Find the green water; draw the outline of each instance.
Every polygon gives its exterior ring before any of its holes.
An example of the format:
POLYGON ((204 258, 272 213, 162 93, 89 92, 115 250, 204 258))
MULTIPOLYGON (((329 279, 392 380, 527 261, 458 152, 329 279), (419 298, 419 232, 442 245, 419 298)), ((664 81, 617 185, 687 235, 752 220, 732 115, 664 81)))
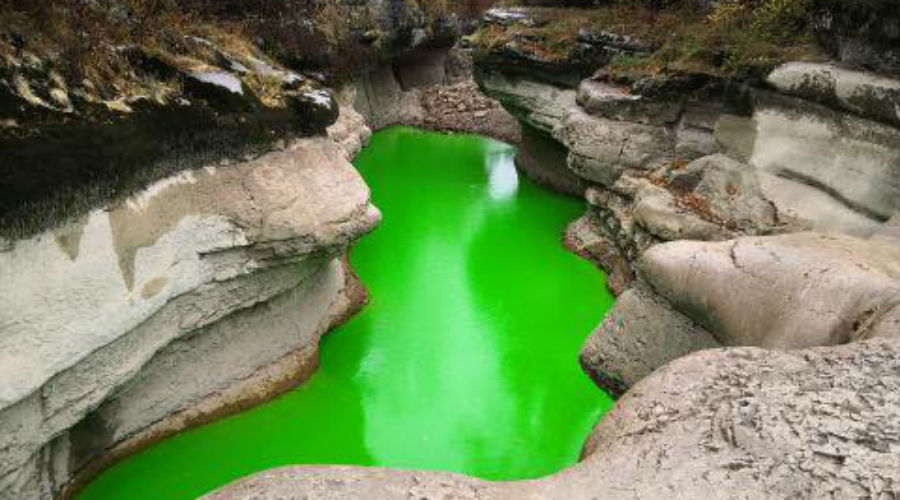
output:
POLYGON ((80 500, 169 500, 194 498, 247 474, 287 464, 354 464, 455 471, 489 479, 529 478, 549 474, 575 462, 587 433, 613 402, 580 371, 576 357, 584 339, 613 303, 600 271, 561 248, 562 228, 584 210, 580 202, 551 193, 515 175, 512 147, 477 136, 451 136, 394 127, 376 134, 356 162, 384 216, 383 224, 351 251, 351 260, 373 298, 362 313, 322 340, 320 368, 306 384, 265 405, 170 438, 110 468, 83 491, 80 500))

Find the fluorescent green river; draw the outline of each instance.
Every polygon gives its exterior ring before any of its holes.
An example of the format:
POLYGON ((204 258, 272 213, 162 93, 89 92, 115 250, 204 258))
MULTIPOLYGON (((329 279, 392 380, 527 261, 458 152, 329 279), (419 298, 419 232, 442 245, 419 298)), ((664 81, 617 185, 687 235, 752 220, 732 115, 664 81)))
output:
POLYGON ((189 500, 250 473, 288 464, 351 464, 454 471, 488 479, 530 478, 552 473, 574 463, 590 429, 613 402, 582 373, 576 360, 582 342, 613 303, 600 270, 562 249, 561 232, 583 209, 581 202, 549 192, 516 175, 512 147, 483 137, 440 134, 393 127, 376 134, 356 162, 384 216, 382 224, 351 251, 351 261, 371 294, 371 303, 356 317, 321 341, 321 367, 307 383, 266 404, 163 441, 105 471, 80 494, 80 500, 189 500))

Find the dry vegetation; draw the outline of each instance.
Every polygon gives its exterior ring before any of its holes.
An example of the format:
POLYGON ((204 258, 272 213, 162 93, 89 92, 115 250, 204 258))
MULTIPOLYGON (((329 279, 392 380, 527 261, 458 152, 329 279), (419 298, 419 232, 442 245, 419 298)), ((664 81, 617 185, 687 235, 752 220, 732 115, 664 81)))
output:
MULTIPOLYGON (((379 32, 382 12, 377 12, 370 3, 348 6, 351 2, 331 0, 1 0, 0 5, 0 62, 22 54, 23 49, 53 63, 68 79, 108 82, 125 79, 130 68, 121 48, 129 46, 139 46, 151 52, 179 57, 189 55, 183 40, 187 34, 216 40, 217 44, 241 45, 236 52, 249 50, 247 40, 260 44, 272 56, 299 67, 339 73, 359 66, 364 60, 389 47, 385 34, 379 32)), ((401 19, 401 23, 421 22, 421 17, 434 26, 452 16, 476 16, 488 6, 491 0, 397 0, 404 5, 407 19, 401 19)))
MULTIPOLYGON (((600 7, 576 9, 566 9, 551 7, 533 7, 528 9, 537 22, 533 27, 515 25, 505 29, 498 26, 488 26, 477 35, 476 41, 481 48, 491 50, 513 38, 528 51, 546 60, 563 61, 571 56, 580 29, 586 28, 633 37, 653 47, 652 54, 637 56, 620 56, 611 61, 610 70, 622 74, 650 74, 665 71, 699 72, 726 75, 767 68, 786 60, 822 58, 815 43, 810 24, 811 16, 824 0, 722 0, 710 10, 701 9, 691 2, 674 0, 648 2, 636 0, 617 0, 600 7)), ((863 3, 882 3, 896 0, 864 0, 863 3)), ((518 2, 506 1, 510 5, 518 2)))

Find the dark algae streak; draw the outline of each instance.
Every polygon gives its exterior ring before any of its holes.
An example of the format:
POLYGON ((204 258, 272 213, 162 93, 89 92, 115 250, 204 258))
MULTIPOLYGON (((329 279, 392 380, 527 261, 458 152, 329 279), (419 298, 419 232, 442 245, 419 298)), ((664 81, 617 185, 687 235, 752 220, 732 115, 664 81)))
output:
POLYGON ((351 464, 454 471, 495 480, 529 478, 550 474, 574 463, 590 429, 613 403, 578 367, 577 356, 583 340, 612 304, 602 272, 563 249, 559 238, 566 224, 581 214, 581 202, 539 188, 514 171, 514 148, 482 137, 432 133, 395 127, 376 134, 356 162, 384 216, 381 226, 352 250, 351 262, 371 293, 371 303, 351 321, 322 340, 320 368, 307 383, 267 404, 170 438, 112 467, 92 482, 78 497, 82 500, 189 500, 245 475, 273 467, 292 464, 351 464))

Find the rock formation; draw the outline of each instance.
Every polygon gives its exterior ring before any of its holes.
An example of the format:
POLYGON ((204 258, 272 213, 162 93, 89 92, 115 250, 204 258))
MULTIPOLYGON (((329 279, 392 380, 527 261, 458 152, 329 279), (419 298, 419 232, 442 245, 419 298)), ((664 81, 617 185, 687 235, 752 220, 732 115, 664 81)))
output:
POLYGON ((378 223, 379 213, 370 203, 368 189, 347 160, 348 154, 328 137, 294 140, 249 162, 184 171, 156 183, 136 195, 53 230, 16 242, 13 248, 0 253, 4 333, 0 352, 4 383, 0 412, 0 439, 3 443, 1 497, 46 499, 99 457, 118 453, 276 393, 314 370, 319 336, 362 304, 351 274, 340 259, 347 246, 378 223))
MULTIPOLYGON (((428 124, 433 128, 478 131, 518 141, 518 125, 497 103, 479 93, 472 79, 468 51, 429 46, 436 34, 391 46, 397 60, 383 67, 368 60, 352 82, 332 91, 316 74, 287 69, 252 45, 225 38, 186 37, 178 57, 137 46, 127 48, 133 79, 121 94, 64 80, 52 60, 26 49, 10 56, 0 68, 0 148, 3 158, 0 174, 0 379, 0 499, 68 497, 111 463, 166 436, 264 401, 304 381, 316 369, 319 337, 361 308, 367 296, 346 261, 347 248, 376 225, 380 217, 361 178, 349 163, 369 140, 370 128, 395 124, 422 125, 426 108, 433 117, 454 109, 457 118, 428 124)), ((390 9, 385 1, 381 37, 401 39, 404 30, 425 30, 428 20, 390 9)))
POLYGON ((589 437, 580 463, 555 475, 531 481, 485 482, 454 474, 340 467, 291 467, 258 473, 212 493, 205 498, 354 498, 375 492, 383 498, 804 498, 891 498, 900 495, 900 435, 898 431, 900 375, 900 238, 897 233, 900 168, 897 79, 831 63, 787 62, 757 80, 674 74, 629 81, 598 69, 618 54, 640 54, 654 49, 638 40, 584 32, 562 62, 514 27, 541 25, 528 7, 491 11, 485 19, 491 39, 483 54, 476 54, 476 75, 483 91, 501 102, 524 126, 517 166, 528 174, 556 189, 584 196, 588 212, 566 230, 566 244, 606 269, 619 301, 585 343, 580 362, 599 387, 622 397, 589 437))
MULTIPOLYGON (((241 51, 205 38, 186 38, 187 59, 127 48, 140 92, 114 94, 65 80, 51 65, 16 45, 0 70, 0 152, 9 152, 0 171, 0 391, 0 498, 49 498, 70 493, 110 462, 161 437, 265 399, 301 381, 315 368, 318 338, 362 304, 364 293, 343 258, 347 248, 379 221, 366 187, 348 162, 367 141, 370 129, 399 123, 482 133, 521 143, 517 167, 537 181, 586 200, 586 213, 566 230, 565 244, 607 270, 619 302, 587 340, 579 362, 596 384, 620 398, 613 411, 597 424, 578 464, 548 478, 492 483, 455 474, 348 467, 290 467, 261 472, 212 493, 204 498, 706 498, 900 498, 900 93, 890 15, 877 22, 877 36, 867 36, 839 18, 836 6, 822 11, 815 32, 829 40, 834 62, 788 62, 769 71, 727 76, 676 72, 630 78, 605 70, 615 61, 645 57, 659 48, 634 36, 581 28, 560 57, 517 28, 541 25, 530 7, 489 10, 484 20, 491 44, 445 50, 462 29, 442 13, 434 19, 402 2, 335 2, 352 23, 339 29, 366 58, 341 88, 329 90, 322 75, 285 69, 254 49, 241 51), (469 80, 473 49, 478 87, 469 80)), ((278 42, 283 60, 313 65, 293 24, 272 26, 263 14, 223 1, 220 15, 250 17, 255 30, 278 42)), ((322 49, 343 63, 354 64, 340 43, 322 49)))

